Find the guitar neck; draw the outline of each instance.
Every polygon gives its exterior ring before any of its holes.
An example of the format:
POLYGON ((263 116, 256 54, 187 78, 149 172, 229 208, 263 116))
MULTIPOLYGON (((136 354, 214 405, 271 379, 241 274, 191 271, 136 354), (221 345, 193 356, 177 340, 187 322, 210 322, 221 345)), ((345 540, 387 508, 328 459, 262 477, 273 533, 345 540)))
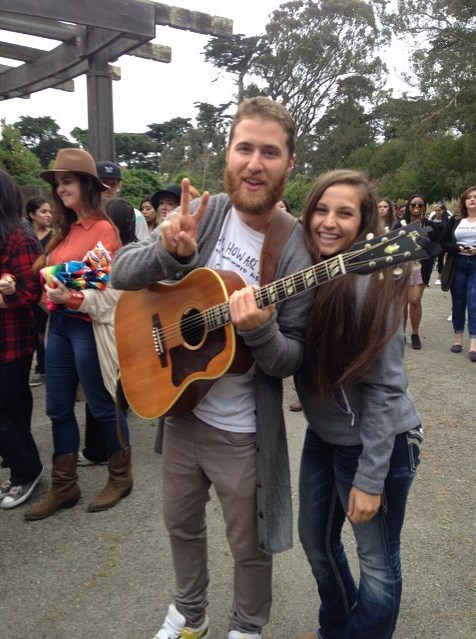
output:
MULTIPOLYGON (((435 245, 427 239, 425 232, 417 222, 384 235, 354 244, 349 251, 313 265, 301 271, 261 287, 255 291, 255 298, 258 308, 262 309, 266 307, 286 300, 334 279, 341 277, 350 272, 365 274, 370 273, 380 268, 395 266, 401 263, 426 258, 435 245)), ((208 331, 217 329, 231 322, 228 302, 225 301, 202 312, 202 318, 208 331)))
MULTIPOLYGON (((351 270, 346 267, 345 255, 339 255, 334 258, 312 266, 281 279, 265 285, 256 290, 254 294, 258 308, 262 309, 278 303, 305 292, 331 280, 342 276, 351 270)), ((203 313, 207 330, 213 330, 221 327, 231 322, 228 302, 224 302, 203 311, 203 313)))

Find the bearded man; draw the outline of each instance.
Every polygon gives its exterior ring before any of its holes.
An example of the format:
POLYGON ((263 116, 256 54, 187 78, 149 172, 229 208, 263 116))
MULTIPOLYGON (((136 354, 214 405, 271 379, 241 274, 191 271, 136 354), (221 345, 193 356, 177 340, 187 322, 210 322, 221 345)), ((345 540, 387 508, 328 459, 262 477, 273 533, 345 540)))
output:
MULTIPOLYGON (((171 545, 176 581, 175 598, 155 639, 208 639, 209 633, 207 588, 208 584, 206 518, 205 509, 212 484, 220 500, 234 566, 234 595, 229 616, 229 639, 261 639, 262 628, 269 620, 271 601, 272 554, 291 547, 291 500, 288 457, 282 402, 282 378, 293 374, 301 364, 307 310, 311 296, 306 293, 261 309, 254 298, 260 278, 260 261, 264 239, 271 232, 274 216, 280 214, 276 206, 295 161, 294 147, 295 125, 285 107, 263 96, 242 101, 233 120, 226 152, 225 184, 227 193, 209 197, 208 193, 189 204, 189 180, 183 179, 181 205, 150 237, 150 245, 129 245, 117 252, 111 274, 113 287, 136 290, 166 278, 173 279, 198 267, 237 272, 244 280, 243 287, 233 292, 228 300, 231 323, 252 354, 251 368, 242 374, 228 373, 220 377, 192 411, 165 419, 163 450, 163 493, 164 517, 171 545)), ((295 223, 278 254, 274 280, 295 273, 312 264, 304 244, 301 224, 295 223)))

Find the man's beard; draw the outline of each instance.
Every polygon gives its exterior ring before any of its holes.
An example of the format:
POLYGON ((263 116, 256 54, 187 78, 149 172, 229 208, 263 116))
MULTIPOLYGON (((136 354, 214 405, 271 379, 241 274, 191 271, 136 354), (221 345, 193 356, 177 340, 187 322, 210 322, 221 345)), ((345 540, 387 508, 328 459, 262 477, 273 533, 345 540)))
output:
POLYGON ((286 172, 277 180, 270 184, 264 184, 259 193, 243 193, 240 191, 243 182, 241 177, 234 175, 228 166, 225 168, 224 179, 226 191, 233 205, 238 211, 249 214, 256 215, 269 212, 282 197, 283 192, 286 179, 286 172))

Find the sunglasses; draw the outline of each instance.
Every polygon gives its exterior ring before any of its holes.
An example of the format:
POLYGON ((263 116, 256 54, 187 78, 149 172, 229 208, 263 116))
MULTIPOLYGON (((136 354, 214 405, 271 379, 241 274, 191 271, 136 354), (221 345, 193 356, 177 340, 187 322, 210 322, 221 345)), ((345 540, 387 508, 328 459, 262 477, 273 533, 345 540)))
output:
POLYGON ((424 206, 424 204, 422 203, 411 203, 410 206, 412 208, 423 208, 424 206))

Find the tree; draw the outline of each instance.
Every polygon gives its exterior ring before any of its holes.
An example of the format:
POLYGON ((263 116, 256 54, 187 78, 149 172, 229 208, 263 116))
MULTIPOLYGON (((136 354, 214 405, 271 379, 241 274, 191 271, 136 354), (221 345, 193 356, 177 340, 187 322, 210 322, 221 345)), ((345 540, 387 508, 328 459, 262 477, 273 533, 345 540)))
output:
POLYGON ((154 171, 158 171, 158 159, 159 155, 158 151, 159 145, 146 134, 130 133, 115 133, 116 161, 120 164, 124 164, 131 168, 135 167, 154 171))
MULTIPOLYGON (((264 35, 251 40, 242 37, 210 43, 206 49, 206 59, 217 67, 238 75, 239 82, 243 82, 245 75, 253 76, 255 82, 250 85, 250 94, 256 94, 259 85, 260 92, 285 105, 293 115, 297 128, 297 143, 298 171, 311 171, 312 157, 318 150, 316 144, 325 127, 323 119, 328 109, 335 107, 344 93, 349 105, 353 105, 354 115, 372 102, 380 100, 379 91, 382 87, 384 66, 376 54, 377 47, 388 33, 377 26, 372 6, 361 0, 293 0, 282 5, 272 14, 264 35)), ((239 85, 239 94, 248 95, 247 87, 239 85)))
POLYGON ((240 102, 245 96, 245 79, 246 75, 251 73, 255 63, 261 54, 261 36, 246 37, 242 34, 238 34, 228 37, 219 37, 211 39, 204 49, 204 55, 206 61, 223 70, 236 76, 237 90, 237 102, 240 102))
POLYGON ((6 125, 5 120, 1 120, 0 139, 0 167, 7 172, 18 185, 39 185, 44 186, 45 182, 39 177, 42 167, 36 155, 22 144, 19 131, 12 125, 6 125))
POLYGON ((267 93, 270 97, 285 104, 292 113, 297 125, 298 137, 310 136, 328 108, 339 100, 343 85, 347 82, 347 93, 353 85, 357 90, 356 99, 373 99, 382 84, 381 75, 385 67, 376 54, 376 49, 384 34, 377 28, 372 6, 360 0, 294 0, 283 5, 272 14, 271 20, 266 28, 266 36, 263 40, 263 53, 258 59, 254 69, 256 75, 264 80, 267 93), (350 82, 363 77, 367 78, 365 88, 357 82, 350 82))
POLYGON ((400 35, 411 39, 413 70, 421 93, 429 103, 428 113, 422 115, 419 120, 440 131, 476 134, 476 119, 475 108, 476 86, 474 72, 474 53, 476 20, 474 0, 399 0, 396 7, 385 0, 381 0, 383 9, 381 15, 384 22, 400 35))
POLYGON ((13 123, 14 128, 19 131, 21 142, 35 154, 44 168, 48 167, 51 161, 53 161, 59 149, 75 146, 69 139, 59 133, 59 127, 55 121, 49 116, 45 116, 36 118, 28 116, 21 116, 18 122, 13 123))
POLYGON ((122 186, 120 195, 127 200, 137 208, 139 207, 142 197, 147 194, 152 194, 164 186, 157 174, 145 169, 139 168, 132 168, 121 170, 122 186))

